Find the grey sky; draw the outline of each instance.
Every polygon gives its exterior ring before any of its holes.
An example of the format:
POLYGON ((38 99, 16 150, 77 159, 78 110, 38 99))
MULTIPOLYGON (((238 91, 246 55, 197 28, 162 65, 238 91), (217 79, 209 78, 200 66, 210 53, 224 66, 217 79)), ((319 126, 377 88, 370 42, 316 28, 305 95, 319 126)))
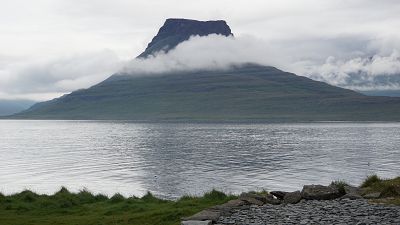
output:
MULTIPOLYGON (((167 17, 186 18, 203 20, 222 19, 227 21, 238 40, 231 45, 227 44, 226 50, 235 50, 238 56, 242 49, 245 56, 256 55, 261 63, 268 63, 279 68, 345 87, 356 89, 400 89, 400 67, 399 63, 400 43, 400 2, 393 0, 354 0, 350 1, 338 0, 278 0, 274 1, 258 0, 205 0, 201 1, 185 0, 112 0, 37 0, 33 1, 19 0, 0 0, 0 98, 27 98, 39 100, 46 100, 77 89, 88 87, 100 81, 125 66, 127 62, 142 52, 167 17), (234 47, 236 42, 240 47, 234 47)), ((181 47, 181 51, 174 54, 180 59, 184 59, 185 48, 181 47)), ((129 67, 134 66, 138 62, 128 63, 129 67)), ((242 61, 237 58, 232 58, 233 61, 242 61)), ((214 42, 209 40, 210 48, 214 42)), ((164 60, 172 59, 164 56, 164 60)))

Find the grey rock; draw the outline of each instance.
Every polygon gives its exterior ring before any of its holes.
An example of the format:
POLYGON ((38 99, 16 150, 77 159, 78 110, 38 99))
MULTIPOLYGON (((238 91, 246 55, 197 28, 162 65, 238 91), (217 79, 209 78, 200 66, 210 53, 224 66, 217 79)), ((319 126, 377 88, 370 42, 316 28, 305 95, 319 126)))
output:
POLYGON ((264 202, 251 197, 240 197, 239 199, 243 201, 247 201, 246 202, 252 205, 258 205, 260 206, 264 204, 264 202))
POLYGON ((204 221, 183 221, 182 220, 181 225, 211 225, 212 223, 212 221, 211 220, 208 220, 204 221))
POLYGON ((274 196, 272 195, 267 195, 265 199, 267 204, 278 205, 282 203, 283 202, 279 199, 274 198, 274 196))
POLYGON ((271 192, 270 193, 270 194, 281 200, 283 200, 285 195, 289 192, 279 191, 273 191, 271 192))
POLYGON ((378 199, 380 197, 381 193, 382 192, 372 192, 374 193, 365 194, 363 197, 367 199, 378 199))
POLYGON ((266 199, 265 201, 266 196, 261 194, 251 193, 243 193, 239 196, 239 200, 240 199, 252 198, 262 202, 265 203, 266 199))
POLYGON ((222 217, 222 215, 221 211, 217 210, 207 209, 195 214, 195 215, 181 219, 184 221, 205 221, 210 220, 214 222, 216 222, 221 215, 222 217))
POLYGON ((302 198, 301 192, 300 191, 296 191, 294 192, 290 192, 285 195, 284 198, 283 202, 286 203, 291 204, 295 204, 299 203, 302 198))
POLYGON ((348 199, 353 200, 360 199, 364 198, 360 195, 355 193, 347 193, 349 194, 345 194, 345 195, 339 198, 344 199, 348 199))
POLYGON ((305 185, 302 190, 301 194, 303 199, 312 200, 331 200, 340 197, 341 195, 338 188, 334 186, 313 185, 312 185, 305 185))
POLYGON ((345 185, 344 188, 346 194, 352 194, 361 195, 362 191, 361 188, 349 185, 345 185))

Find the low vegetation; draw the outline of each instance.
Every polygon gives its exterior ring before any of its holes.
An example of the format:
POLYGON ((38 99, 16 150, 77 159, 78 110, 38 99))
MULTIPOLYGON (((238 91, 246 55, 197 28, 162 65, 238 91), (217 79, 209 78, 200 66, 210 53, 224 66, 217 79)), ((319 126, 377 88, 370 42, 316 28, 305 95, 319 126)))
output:
POLYGON ((70 192, 65 188, 52 195, 39 195, 27 190, 17 194, 6 196, 0 193, 0 224, 15 225, 88 225, 122 225, 126 224, 135 225, 168 225, 179 224, 181 217, 189 216, 211 206, 224 203, 237 197, 213 190, 201 197, 196 197, 186 196, 176 201, 163 200, 155 197, 150 192, 140 198, 136 197, 132 197, 126 198, 120 194, 116 194, 110 198, 102 194, 95 195, 85 190, 75 193, 70 192))
POLYGON ((379 203, 393 204, 400 205, 400 177, 395 178, 391 179, 383 179, 377 176, 377 175, 373 175, 368 177, 367 178, 362 184, 361 187, 363 188, 363 192, 366 193, 380 193, 380 198, 376 200, 373 201, 379 203))

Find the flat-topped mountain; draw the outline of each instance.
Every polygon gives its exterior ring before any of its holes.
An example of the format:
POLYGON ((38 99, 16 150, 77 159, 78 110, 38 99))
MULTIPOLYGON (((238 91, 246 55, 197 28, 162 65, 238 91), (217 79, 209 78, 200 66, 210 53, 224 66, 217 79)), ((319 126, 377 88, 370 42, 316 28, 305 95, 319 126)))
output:
MULTIPOLYGON (((400 98, 388 97, 369 97, 353 91, 337 87, 282 71, 273 67, 250 64, 232 66, 230 69, 218 70, 185 71, 162 73, 155 75, 119 73, 90 88, 76 91, 62 97, 46 102, 36 104, 29 109, 13 116, 13 118, 46 119, 110 119, 133 120, 181 120, 222 121, 226 120, 245 121, 377 121, 400 121, 400 98)), ((223 21, 200 21, 177 19, 168 19, 143 53, 138 57, 145 57, 160 50, 170 50, 193 35, 221 34, 227 36, 232 34, 228 25, 223 21)))
POLYGON ((144 52, 138 56, 141 57, 146 57, 159 51, 163 50, 167 52, 175 47, 180 43, 187 40, 192 36, 198 35, 199 36, 206 36, 210 34, 217 34, 226 36, 233 35, 230 28, 225 21, 221 20, 213 21, 200 21, 184 19, 167 19, 164 24, 159 30, 157 34, 148 45, 144 52))

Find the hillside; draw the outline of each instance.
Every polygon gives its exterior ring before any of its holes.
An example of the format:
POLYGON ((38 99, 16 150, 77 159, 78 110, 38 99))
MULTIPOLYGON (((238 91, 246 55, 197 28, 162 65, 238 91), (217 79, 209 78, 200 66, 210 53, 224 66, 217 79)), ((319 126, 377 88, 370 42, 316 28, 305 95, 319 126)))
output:
MULTIPOLYGON (((37 104, 22 113, 16 114, 11 118, 48 119, 109 119, 132 120, 200 120, 223 121, 227 120, 260 121, 319 121, 323 120, 336 121, 400 121, 400 98, 388 97, 369 97, 353 91, 336 87, 282 71, 273 67, 250 64, 233 66, 226 70, 213 70, 172 72, 159 74, 117 74, 94 86, 84 90, 79 90, 57 99, 37 104)), ((206 35, 212 33, 231 35, 231 31, 224 21, 215 21, 207 22, 179 19, 169 19, 154 38, 145 51, 138 57, 145 57, 157 51, 171 49, 180 42, 187 40, 191 35, 206 35)))
POLYGON ((26 100, 10 100, 0 99, 0 116, 10 115, 16 113, 20 112, 27 109, 35 103, 34 101, 26 100))

